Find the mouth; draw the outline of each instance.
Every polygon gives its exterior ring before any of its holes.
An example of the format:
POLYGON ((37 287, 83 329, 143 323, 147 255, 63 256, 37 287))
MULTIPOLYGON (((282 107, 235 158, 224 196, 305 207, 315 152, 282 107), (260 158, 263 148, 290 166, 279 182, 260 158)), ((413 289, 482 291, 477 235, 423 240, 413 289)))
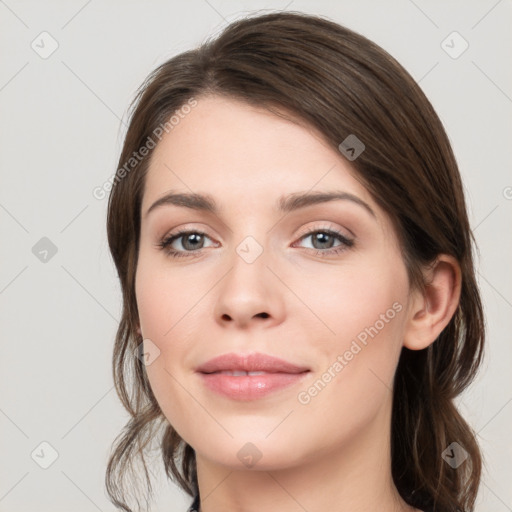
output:
POLYGON ((234 400, 247 401, 264 398, 270 394, 291 386, 303 380, 304 376, 309 373, 311 369, 265 354, 253 354, 245 355, 232 353, 220 356, 205 363, 196 370, 207 389, 234 400))

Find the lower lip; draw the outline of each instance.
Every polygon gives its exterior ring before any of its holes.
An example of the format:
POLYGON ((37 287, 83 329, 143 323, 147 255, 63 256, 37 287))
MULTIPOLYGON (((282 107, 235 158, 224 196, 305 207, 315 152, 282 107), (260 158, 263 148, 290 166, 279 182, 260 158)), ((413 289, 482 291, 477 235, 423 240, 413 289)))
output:
POLYGON ((207 387, 213 391, 233 399, 247 401, 262 398, 272 393, 297 383, 302 380, 308 372, 297 373, 299 374, 277 373, 272 373, 256 375, 237 376, 233 376, 225 374, 215 373, 208 374, 200 373, 204 383, 207 387))

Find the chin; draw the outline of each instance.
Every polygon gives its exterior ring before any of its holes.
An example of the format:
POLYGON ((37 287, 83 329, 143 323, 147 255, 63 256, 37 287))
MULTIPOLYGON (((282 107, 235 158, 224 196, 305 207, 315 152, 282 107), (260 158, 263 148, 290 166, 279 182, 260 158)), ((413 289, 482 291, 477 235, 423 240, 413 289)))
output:
POLYGON ((258 436, 245 435, 240 432, 235 434, 233 439, 216 442, 210 438, 208 444, 203 447, 204 442, 195 447, 196 455, 210 460, 214 463, 224 466, 232 470, 241 470, 264 471, 285 469, 300 464, 301 457, 296 448, 301 443, 294 443, 294 446, 287 444, 277 436, 271 439, 274 434, 267 438, 265 432, 258 436))

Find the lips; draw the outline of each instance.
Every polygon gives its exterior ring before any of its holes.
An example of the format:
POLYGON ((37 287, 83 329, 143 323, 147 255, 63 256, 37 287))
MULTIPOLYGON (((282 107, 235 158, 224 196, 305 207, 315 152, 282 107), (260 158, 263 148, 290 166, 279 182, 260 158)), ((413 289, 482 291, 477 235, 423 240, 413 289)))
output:
POLYGON ((297 365, 279 358, 265 354, 259 353, 243 354, 229 353, 214 358, 199 366, 195 371, 206 374, 221 373, 236 376, 241 376, 249 374, 258 374, 269 373, 273 374, 278 373, 297 374, 309 371, 309 368, 297 365))
POLYGON ((215 393, 233 400, 242 401, 251 401, 259 399, 299 384, 305 377, 310 370, 306 367, 297 365, 276 357, 258 353, 248 354, 239 354, 231 353, 222 355, 210 360, 198 367, 196 371, 205 387, 215 393))

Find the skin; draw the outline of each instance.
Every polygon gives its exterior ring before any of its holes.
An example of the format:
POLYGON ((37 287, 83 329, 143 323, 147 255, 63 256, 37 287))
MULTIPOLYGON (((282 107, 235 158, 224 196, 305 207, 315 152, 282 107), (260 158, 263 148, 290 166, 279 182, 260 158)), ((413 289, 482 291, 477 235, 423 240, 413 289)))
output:
POLYGON ((426 275, 430 282, 424 293, 411 289, 392 222, 357 179, 349 162, 314 130, 233 99, 209 96, 198 98, 198 104, 160 141, 152 156, 141 207, 140 249, 136 277, 136 293, 142 337, 161 351, 147 369, 150 385, 167 420, 196 452, 202 512, 233 511, 349 511, 354 512, 414 510, 399 497, 391 477, 390 430, 393 379, 402 346, 421 350, 434 341, 455 312, 460 294, 460 269, 451 257, 442 255, 426 275), (303 381, 258 400, 242 402, 217 394, 205 387, 195 370, 197 366, 222 353, 255 351, 270 354, 311 369, 303 381), (312 386, 351 346, 353 340, 397 303, 402 307, 355 356, 307 404, 299 403, 298 394, 312 386), (278 198, 285 193, 346 190, 366 202, 376 215, 350 200, 331 201, 283 214, 273 208, 278 198), (221 209, 219 215, 167 204, 145 214, 155 201, 170 191, 212 194, 221 209), (180 227, 208 235, 192 247, 184 236, 174 241, 173 248, 186 256, 173 258, 157 244, 180 227), (336 237, 322 245, 306 234, 333 228, 355 243, 338 254, 323 256, 319 254, 342 244, 336 237), (252 236, 264 251, 250 264, 235 249, 248 236, 252 236), (236 454, 250 441, 262 455, 253 467, 247 467, 236 454))

